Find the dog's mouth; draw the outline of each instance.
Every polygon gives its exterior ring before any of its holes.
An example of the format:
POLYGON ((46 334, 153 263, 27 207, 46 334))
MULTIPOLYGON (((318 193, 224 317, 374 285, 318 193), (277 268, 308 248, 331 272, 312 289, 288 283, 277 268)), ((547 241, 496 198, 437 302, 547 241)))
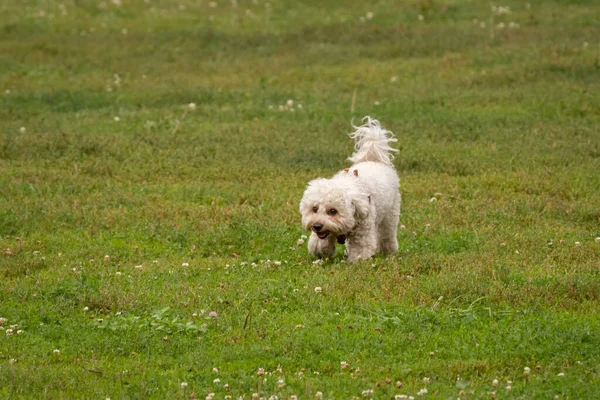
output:
POLYGON ((315 233, 319 239, 323 239, 327 238, 330 233, 330 231, 322 231, 318 232, 315 232, 315 233))

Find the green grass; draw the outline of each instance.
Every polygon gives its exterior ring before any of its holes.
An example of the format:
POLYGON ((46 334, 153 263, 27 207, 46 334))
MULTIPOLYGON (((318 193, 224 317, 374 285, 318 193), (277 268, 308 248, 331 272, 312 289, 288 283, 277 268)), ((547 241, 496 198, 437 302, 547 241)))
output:
POLYGON ((507 1, 511 14, 495 15, 487 2, 426 0, 402 2, 294 1, 209 1, 75 1, 7 0, 0 5, 0 229, 0 317, 6 318, 0 337, 0 398, 182 398, 269 397, 345 399, 371 394, 386 400, 401 395, 438 399, 588 399, 600 397, 600 99, 600 5, 595 1, 507 1), (399 137, 396 166, 401 177, 403 207, 398 254, 353 264, 345 263, 341 254, 318 265, 297 242, 302 234, 297 207, 308 179, 331 175, 344 166, 354 144, 345 135, 364 114, 376 117, 399 137), (292 99, 294 111, 278 109, 292 99))

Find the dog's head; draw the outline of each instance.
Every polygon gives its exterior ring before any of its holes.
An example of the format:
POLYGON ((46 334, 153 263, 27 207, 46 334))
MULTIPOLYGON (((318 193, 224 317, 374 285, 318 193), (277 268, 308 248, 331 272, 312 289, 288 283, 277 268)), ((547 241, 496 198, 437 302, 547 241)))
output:
POLYGON ((324 239, 331 235, 336 236, 346 235, 356 227, 358 222, 367 216, 369 207, 368 198, 363 198, 351 187, 347 186, 342 182, 320 178, 309 182, 308 186, 300 203, 300 212, 302 216, 302 225, 306 230, 314 232, 320 239, 324 239))

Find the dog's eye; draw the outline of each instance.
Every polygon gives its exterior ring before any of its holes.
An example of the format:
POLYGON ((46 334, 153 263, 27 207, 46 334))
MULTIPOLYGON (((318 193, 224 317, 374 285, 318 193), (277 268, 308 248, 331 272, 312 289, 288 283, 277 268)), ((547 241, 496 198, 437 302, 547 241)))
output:
POLYGON ((330 209, 328 213, 329 213, 329 215, 333 216, 337 214, 338 211, 335 209, 330 209))
POLYGON ((315 214, 318 210, 318 207, 316 206, 315 205, 312 209, 315 214))

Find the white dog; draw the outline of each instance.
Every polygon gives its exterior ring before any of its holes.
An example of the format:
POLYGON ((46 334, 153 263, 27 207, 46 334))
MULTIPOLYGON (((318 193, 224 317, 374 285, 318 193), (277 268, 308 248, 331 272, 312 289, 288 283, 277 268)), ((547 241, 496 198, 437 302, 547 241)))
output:
POLYGON ((309 182, 300 204, 303 228, 311 232, 308 244, 308 251, 315 256, 334 256, 336 241, 346 245, 346 254, 350 262, 371 257, 378 251, 385 253, 392 253, 398 250, 397 229, 399 221, 401 197, 399 190, 399 179, 392 163, 394 149, 390 146, 390 142, 396 142, 392 133, 382 128, 377 120, 365 116, 362 127, 354 127, 356 131, 348 135, 355 140, 355 151, 349 159, 354 165, 340 172, 330 179, 319 178, 309 182))

